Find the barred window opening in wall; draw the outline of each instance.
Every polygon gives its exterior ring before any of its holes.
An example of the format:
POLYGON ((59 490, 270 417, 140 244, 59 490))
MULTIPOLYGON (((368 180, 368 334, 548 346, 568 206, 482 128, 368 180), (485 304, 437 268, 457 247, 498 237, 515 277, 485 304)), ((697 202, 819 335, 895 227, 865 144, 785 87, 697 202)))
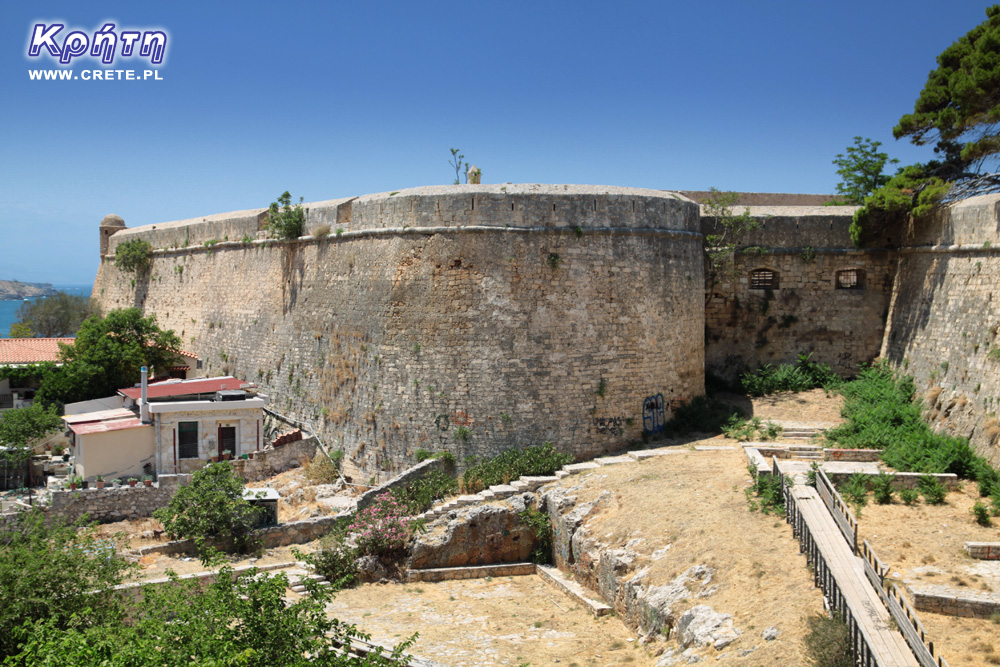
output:
POLYGON ((864 289, 864 271, 856 268, 851 268, 838 271, 836 274, 836 289, 855 290, 859 290, 864 289))
POLYGON ((779 285, 778 272, 771 269, 761 268, 750 272, 749 277, 749 289, 778 289, 779 285))

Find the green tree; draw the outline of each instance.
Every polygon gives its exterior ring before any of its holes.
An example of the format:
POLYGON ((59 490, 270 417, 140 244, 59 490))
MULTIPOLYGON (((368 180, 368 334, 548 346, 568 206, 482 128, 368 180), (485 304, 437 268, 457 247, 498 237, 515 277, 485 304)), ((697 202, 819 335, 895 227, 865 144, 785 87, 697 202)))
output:
POLYGON ((211 561, 215 544, 231 546, 238 551, 243 551, 252 546, 255 528, 262 511, 243 498, 244 481, 227 462, 210 464, 194 473, 190 484, 179 489, 167 506, 154 511, 154 517, 161 522, 169 535, 176 539, 194 539, 203 562, 211 561))
POLYGON ((467 172, 468 168, 468 162, 463 163, 464 155, 460 153, 461 149, 457 148, 450 148, 451 158, 448 163, 455 171, 455 178, 453 182, 454 186, 460 184, 463 171, 467 172))
POLYGON ((24 638, 23 650, 7 664, 22 666, 97 665, 104 667, 186 667, 190 665, 210 665, 216 667, 387 667, 404 664, 403 652, 411 646, 416 636, 387 651, 377 649, 363 657, 341 653, 339 649, 356 639, 369 640, 354 627, 329 617, 325 608, 331 592, 307 581, 312 593, 292 602, 285 598, 288 581, 284 574, 270 575, 252 570, 237 576, 228 566, 210 583, 173 579, 171 585, 143 589, 142 599, 98 625, 82 623, 65 630, 58 624, 47 619, 23 625, 18 634, 24 638))
POLYGON ((848 146, 845 153, 837 154, 832 163, 838 167, 837 173, 843 179, 836 186, 837 193, 842 195, 848 204, 863 205, 866 197, 889 181, 889 176, 882 173, 886 164, 895 164, 900 162, 896 159, 889 159, 888 154, 877 150, 882 143, 855 135, 853 146, 848 146))
POLYGON ((10 338, 30 338, 35 337, 35 332, 31 329, 30 325, 20 322, 14 322, 10 328, 10 338))
MULTIPOLYGON (((0 660, 17 652, 23 643, 31 639, 28 633, 14 630, 26 624, 43 622, 55 636, 69 628, 103 625, 104 621, 120 617, 120 597, 109 589, 120 583, 131 567, 119 554, 114 540, 97 540, 93 531, 80 525, 65 525, 56 521, 47 523, 41 510, 31 510, 0 523, 0 621, 0 660)), ((98 664, 85 662, 61 664, 98 664)))
POLYGON ((143 239, 133 239, 117 244, 115 255, 115 263, 122 270, 138 275, 146 272, 150 269, 152 245, 143 239))
POLYGON ((62 337, 74 334, 88 317, 99 314, 99 306, 89 297, 58 292, 50 297, 23 302, 17 312, 18 323, 29 327, 32 336, 49 337, 62 337))
POLYGON ((704 236, 704 244, 710 279, 713 285, 717 282, 732 279, 735 271, 735 254, 740 245, 745 242, 747 234, 759 228, 759 222, 751 216, 749 207, 745 207, 742 213, 736 213, 738 194, 733 192, 723 192, 713 187, 710 195, 703 203, 705 215, 712 218, 713 230, 704 236))
POLYGON ((904 115, 892 132, 897 139, 907 137, 916 145, 935 144, 937 159, 904 167, 884 185, 865 198, 864 205, 854 216, 850 234, 856 245, 867 245, 890 239, 898 240, 901 228, 909 216, 923 216, 942 202, 1000 188, 1000 178, 995 175, 980 176, 974 171, 987 160, 1000 154, 1000 13, 1000 6, 995 5, 986 9, 987 20, 959 39, 937 57, 938 67, 930 73, 911 114, 904 115))
POLYGON ((921 145, 936 141, 938 151, 945 159, 944 166, 951 165, 951 172, 937 175, 951 181, 960 174, 961 169, 1000 153, 1000 41, 1000 4, 986 8, 987 20, 974 28, 942 52, 937 58, 938 67, 929 73, 927 81, 915 104, 913 113, 904 115, 893 131, 896 138, 909 137, 914 144, 921 145))
POLYGON ((105 317, 92 316, 83 323, 73 345, 61 345, 60 355, 64 366, 50 370, 44 377, 35 398, 45 403, 64 403, 86 400, 114 395, 119 389, 134 386, 140 379, 140 370, 143 365, 163 372, 177 361, 180 340, 171 330, 163 331, 156 324, 155 316, 143 317, 141 311, 136 308, 110 311, 105 317))
POLYGON ((0 455, 11 463, 22 463, 30 459, 34 443, 41 438, 58 430, 63 423, 54 409, 47 409, 38 404, 34 404, 29 407, 6 410, 0 414, 0 442, 6 449, 0 451, 0 455))
POLYGON ((287 239, 296 239, 303 235, 305 223, 305 214, 301 204, 302 200, 301 196, 298 204, 292 205, 292 198, 289 192, 285 191, 276 201, 271 203, 269 208, 266 226, 277 237, 287 239))

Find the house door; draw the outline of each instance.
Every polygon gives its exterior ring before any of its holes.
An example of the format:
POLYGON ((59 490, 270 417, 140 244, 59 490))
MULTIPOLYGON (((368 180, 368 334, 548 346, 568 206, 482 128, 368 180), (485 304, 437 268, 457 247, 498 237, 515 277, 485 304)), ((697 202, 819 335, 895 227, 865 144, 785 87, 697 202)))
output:
POLYGON ((233 426, 219 426, 218 433, 218 445, 219 449, 218 454, 221 460, 225 451, 228 450, 235 459, 236 453, 236 428, 233 426))

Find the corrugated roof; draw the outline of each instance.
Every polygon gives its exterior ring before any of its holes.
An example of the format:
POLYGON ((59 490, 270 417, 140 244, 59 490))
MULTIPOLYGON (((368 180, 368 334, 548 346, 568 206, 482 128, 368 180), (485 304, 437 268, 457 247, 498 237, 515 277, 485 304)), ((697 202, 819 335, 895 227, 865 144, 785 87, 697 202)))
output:
MULTIPOLYGON (((147 395, 149 399, 212 393, 223 390, 239 390, 250 384, 231 376, 224 377, 176 381, 166 381, 148 384, 147 395)), ((141 387, 132 387, 119 390, 119 393, 137 401, 141 395, 141 387)))
POLYGON ((143 424, 139 418, 134 417, 129 419, 119 419, 96 422, 90 422, 71 425, 70 428, 75 434, 82 435, 122 430, 143 427, 147 427, 151 428, 151 424, 143 424))
POLYGON ((66 415, 61 419, 68 424, 77 424, 115 419, 130 418, 135 416, 134 411, 124 408, 113 409, 70 415, 66 415))
POLYGON ((59 358, 59 343, 73 344, 74 338, 0 338, 0 365, 13 364, 25 364, 45 362, 57 362, 59 358))

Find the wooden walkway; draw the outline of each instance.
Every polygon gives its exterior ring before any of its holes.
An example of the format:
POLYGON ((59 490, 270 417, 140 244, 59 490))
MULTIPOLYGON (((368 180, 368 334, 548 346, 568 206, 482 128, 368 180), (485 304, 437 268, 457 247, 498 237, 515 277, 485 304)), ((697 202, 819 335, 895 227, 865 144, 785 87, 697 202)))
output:
POLYGON ((873 588, 865 574, 864 560, 855 555, 818 493, 812 487, 796 485, 787 489, 794 506, 789 516, 802 548, 814 565, 817 585, 821 587, 834 609, 839 610, 850 628, 852 641, 858 650, 859 664, 883 667, 919 667, 919 663, 893 622, 877 591, 873 588))

